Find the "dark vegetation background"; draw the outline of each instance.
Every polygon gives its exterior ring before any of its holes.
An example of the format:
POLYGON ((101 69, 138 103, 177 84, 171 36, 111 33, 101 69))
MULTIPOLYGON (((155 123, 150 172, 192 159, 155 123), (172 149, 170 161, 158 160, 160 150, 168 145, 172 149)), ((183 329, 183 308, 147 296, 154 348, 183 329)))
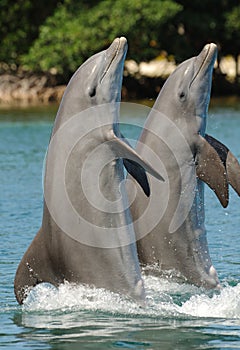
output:
MULTIPOLYGON (((213 93, 220 95, 239 94, 239 88, 240 80, 238 72, 238 60, 240 45, 240 5, 239 0, 176 0, 105 0, 101 1, 49 0, 34 1, 30 0, 0 0, 0 74, 36 74, 49 76, 48 84, 52 86, 66 84, 77 67, 91 55, 109 46, 113 39, 118 36, 127 36, 129 47, 127 59, 132 59, 137 62, 148 61, 164 54, 169 60, 173 59, 178 63, 190 57, 198 54, 206 43, 215 42, 219 48, 218 65, 224 56, 231 55, 235 61, 237 74, 230 80, 222 73, 219 66, 214 70, 213 93)), ((155 97, 165 78, 153 78, 130 75, 124 76, 124 85, 130 96, 135 93, 136 97, 155 97)))

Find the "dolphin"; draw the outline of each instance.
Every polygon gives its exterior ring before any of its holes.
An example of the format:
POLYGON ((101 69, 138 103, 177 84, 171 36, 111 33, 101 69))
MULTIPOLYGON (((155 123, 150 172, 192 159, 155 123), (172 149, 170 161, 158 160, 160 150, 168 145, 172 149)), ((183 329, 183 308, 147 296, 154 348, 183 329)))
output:
POLYGON ((134 198, 132 184, 128 185, 128 192, 137 240, 137 246, 140 263, 146 272, 150 273, 170 275, 195 285, 207 288, 218 288, 220 285, 216 270, 213 266, 209 253, 206 230, 204 223, 205 218, 204 207, 204 181, 214 191, 223 207, 228 205, 228 187, 230 183, 239 195, 240 193, 240 168, 237 160, 227 147, 211 136, 205 134, 208 107, 210 98, 213 66, 216 59, 217 51, 216 45, 212 43, 206 45, 198 56, 189 59, 180 64, 173 73, 169 76, 161 90, 147 118, 136 146, 136 151, 151 163, 165 178, 165 182, 158 182, 151 176, 149 177, 151 192, 150 198, 144 198, 143 193, 138 184, 135 185, 136 193, 134 198))
POLYGON ((121 137, 118 124, 119 104, 121 93, 122 76, 124 61, 127 49, 127 40, 122 37, 114 40, 109 48, 92 56, 80 66, 71 79, 65 91, 56 116, 46 158, 44 182, 44 199, 42 225, 23 257, 17 269, 14 284, 16 299, 21 304, 35 285, 42 282, 47 282, 57 286, 65 281, 90 285, 116 292, 124 293, 138 300, 144 300, 144 287, 137 254, 134 229, 127 199, 126 189, 124 185, 123 161, 127 169, 138 181, 147 195, 149 195, 149 186, 147 177, 144 169, 161 180, 161 176, 132 149, 121 137))

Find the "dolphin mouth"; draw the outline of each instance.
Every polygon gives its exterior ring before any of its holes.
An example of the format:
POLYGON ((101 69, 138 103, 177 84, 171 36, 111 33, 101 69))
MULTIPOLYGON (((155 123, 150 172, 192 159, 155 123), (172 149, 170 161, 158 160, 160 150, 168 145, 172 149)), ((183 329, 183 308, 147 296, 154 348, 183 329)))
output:
POLYGON ((118 56, 120 57, 119 61, 123 61, 121 60, 125 57, 127 50, 127 40, 125 37, 121 37, 119 38, 115 38, 115 39, 110 46, 106 51, 106 60, 109 61, 104 71, 100 80, 100 84, 109 71, 111 66, 118 56))
POLYGON ((192 85, 195 80, 199 75, 202 71, 204 74, 207 70, 208 72, 208 68, 212 68, 215 62, 217 53, 217 48, 216 44, 212 43, 205 45, 203 49, 200 53, 196 58, 196 62, 197 70, 190 84, 190 86, 192 85))

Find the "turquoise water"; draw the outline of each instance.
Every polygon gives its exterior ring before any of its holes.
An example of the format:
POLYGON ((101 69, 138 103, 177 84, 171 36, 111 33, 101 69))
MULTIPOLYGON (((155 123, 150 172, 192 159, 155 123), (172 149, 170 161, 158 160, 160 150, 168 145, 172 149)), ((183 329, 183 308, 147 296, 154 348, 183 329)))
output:
MULTIPOLYGON (((23 307, 17 304, 13 290, 13 282, 16 269, 21 258, 41 224, 42 208, 42 167, 56 109, 44 109, 8 110, 0 111, 0 191, 1 195, 0 208, 0 348, 17 349, 165 349, 240 349, 240 200, 234 192, 230 190, 230 203, 227 209, 222 209, 212 192, 206 188, 206 222, 210 253, 223 287, 221 291, 208 291, 192 286, 154 277, 144 276, 147 293, 147 303, 145 309, 124 297, 102 290, 65 284, 56 289, 48 285, 39 285, 30 295, 23 307)), ((226 144, 240 160, 239 138, 240 132, 240 106, 226 107, 217 105, 210 108, 208 123, 208 132, 226 144)), ((127 137, 134 138, 140 131, 138 127, 128 127, 128 123, 142 125, 144 121, 144 111, 125 106, 122 111, 122 131, 127 137)))

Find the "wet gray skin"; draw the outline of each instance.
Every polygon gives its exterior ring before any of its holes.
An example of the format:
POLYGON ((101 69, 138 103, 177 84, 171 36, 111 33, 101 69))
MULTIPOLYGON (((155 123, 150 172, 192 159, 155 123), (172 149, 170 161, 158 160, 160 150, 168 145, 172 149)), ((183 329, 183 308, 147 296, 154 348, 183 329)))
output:
POLYGON ((42 226, 22 259, 16 273, 14 287, 17 300, 22 303, 31 288, 40 282, 49 282, 56 286, 65 281, 87 284, 126 294, 138 300, 144 300, 144 288, 137 253, 134 232, 125 187, 121 185, 123 178, 123 157, 128 159, 126 163, 131 170, 131 163, 134 170, 139 167, 138 179, 147 194, 149 188, 144 168, 152 174, 162 179, 131 147, 118 137, 118 104, 120 100, 123 68, 127 47, 126 38, 116 38, 108 49, 91 57, 78 69, 70 81, 63 96, 55 121, 46 159, 44 189, 44 204, 42 226))
POLYGON ((132 202, 131 209, 135 230, 138 238, 137 245, 140 263, 150 272, 168 274, 177 277, 195 285, 210 288, 219 287, 219 281, 216 270, 213 266, 209 252, 204 221, 205 217, 204 208, 204 181, 213 189, 224 207, 228 204, 228 186, 225 167, 217 152, 204 138, 206 125, 207 114, 210 97, 213 68, 217 53, 217 48, 215 44, 207 44, 198 56, 183 62, 169 77, 163 87, 147 119, 135 150, 162 174, 166 181, 160 183, 150 176, 151 198, 145 198, 140 187, 136 184, 137 198, 132 198, 132 185, 129 186, 129 198, 132 202), (148 149, 153 150, 154 156, 148 149))

